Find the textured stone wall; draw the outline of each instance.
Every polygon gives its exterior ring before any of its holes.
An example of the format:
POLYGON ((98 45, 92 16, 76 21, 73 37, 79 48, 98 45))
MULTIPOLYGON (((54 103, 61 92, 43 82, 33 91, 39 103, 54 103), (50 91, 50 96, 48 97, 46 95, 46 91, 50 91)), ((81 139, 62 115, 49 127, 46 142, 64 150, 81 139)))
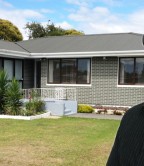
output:
MULTIPOLYGON (((118 58, 116 57, 108 57, 107 60, 103 60, 103 58, 102 57, 98 57, 96 58, 92 58, 91 81, 91 86, 74 86, 77 90, 77 97, 78 103, 97 104, 106 105, 127 106, 132 106, 139 103, 143 102, 144 98, 144 87, 119 87, 117 86, 118 72, 118 58)), ((47 81, 47 61, 43 61, 45 62, 42 62, 41 81, 41 87, 45 88, 50 86, 46 85, 47 81)))
POLYGON ((47 82, 47 72, 48 64, 47 60, 45 61, 41 61, 41 88, 45 88, 49 86, 46 86, 47 82))

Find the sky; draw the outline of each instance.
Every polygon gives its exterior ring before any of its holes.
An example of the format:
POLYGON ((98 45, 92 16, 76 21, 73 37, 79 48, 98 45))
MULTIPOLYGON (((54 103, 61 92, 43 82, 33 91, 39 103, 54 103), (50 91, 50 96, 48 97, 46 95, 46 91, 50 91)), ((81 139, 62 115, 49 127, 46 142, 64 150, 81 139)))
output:
POLYGON ((144 33, 144 0, 0 0, 0 18, 8 20, 18 27, 26 41, 28 38, 25 28, 24 28, 27 22, 37 22, 43 25, 54 23, 57 26, 59 26, 65 29, 74 29, 82 31, 86 34, 95 34, 116 33, 131 32, 140 33, 144 33))

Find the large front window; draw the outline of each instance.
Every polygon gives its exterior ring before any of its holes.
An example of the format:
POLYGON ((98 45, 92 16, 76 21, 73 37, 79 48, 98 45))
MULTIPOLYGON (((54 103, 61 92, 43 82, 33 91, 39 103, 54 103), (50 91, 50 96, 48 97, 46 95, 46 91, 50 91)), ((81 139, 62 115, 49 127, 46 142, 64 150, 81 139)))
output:
POLYGON ((53 60, 48 60, 48 83, 61 84, 90 84, 90 59, 57 59, 53 60))
POLYGON ((134 85, 140 84, 144 84, 144 58, 120 58, 119 71, 119 84, 134 85))
POLYGON ((21 88, 22 88, 23 76, 23 64, 22 60, 18 59, 14 59, 0 58, 0 70, 3 69, 6 71, 8 77, 8 81, 10 81, 15 77, 19 82, 21 88))

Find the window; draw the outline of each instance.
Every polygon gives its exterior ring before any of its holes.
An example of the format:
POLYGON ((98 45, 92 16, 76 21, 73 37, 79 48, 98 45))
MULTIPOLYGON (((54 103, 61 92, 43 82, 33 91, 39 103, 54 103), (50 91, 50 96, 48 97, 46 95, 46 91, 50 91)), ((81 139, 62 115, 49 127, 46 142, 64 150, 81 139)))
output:
POLYGON ((22 60, 15 60, 15 78, 19 81, 20 87, 21 89, 22 87, 23 77, 22 68, 23 64, 22 66, 22 60))
POLYGON ((12 79, 14 75, 14 69, 13 65, 14 67, 13 60, 4 60, 4 69, 6 72, 8 76, 8 80, 12 80, 12 79))
POLYGON ((76 59, 62 59, 61 62, 61 81, 63 84, 68 83, 72 84, 76 84, 76 59))
POLYGON ((15 78, 18 80, 22 80, 22 61, 20 60, 15 60, 15 78))
POLYGON ((6 72, 8 76, 8 80, 10 81, 15 77, 19 82, 21 88, 22 88, 23 78, 23 72, 22 67, 23 69, 23 64, 22 60, 10 59, 3 59, 3 63, 4 69, 6 72))
POLYGON ((79 59, 78 62, 78 66, 77 81, 78 83, 89 84, 90 82, 90 60, 86 59, 79 59))
POLYGON ((90 84, 90 59, 57 59, 55 60, 49 60, 48 63, 48 83, 61 84, 90 84))
POLYGON ((119 84, 131 85, 134 84, 132 85, 144 84, 144 58, 120 58, 119 71, 119 84))
POLYGON ((49 83, 60 83, 60 60, 49 60, 48 70, 49 72, 48 77, 49 83))

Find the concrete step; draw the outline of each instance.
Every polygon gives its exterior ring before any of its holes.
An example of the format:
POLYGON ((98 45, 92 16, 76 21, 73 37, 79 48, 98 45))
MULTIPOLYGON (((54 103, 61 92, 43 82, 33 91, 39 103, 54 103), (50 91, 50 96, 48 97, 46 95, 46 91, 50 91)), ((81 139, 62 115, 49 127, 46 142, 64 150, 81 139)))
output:
POLYGON ((64 111, 64 115, 72 114, 72 110, 70 109, 65 109, 64 111))

